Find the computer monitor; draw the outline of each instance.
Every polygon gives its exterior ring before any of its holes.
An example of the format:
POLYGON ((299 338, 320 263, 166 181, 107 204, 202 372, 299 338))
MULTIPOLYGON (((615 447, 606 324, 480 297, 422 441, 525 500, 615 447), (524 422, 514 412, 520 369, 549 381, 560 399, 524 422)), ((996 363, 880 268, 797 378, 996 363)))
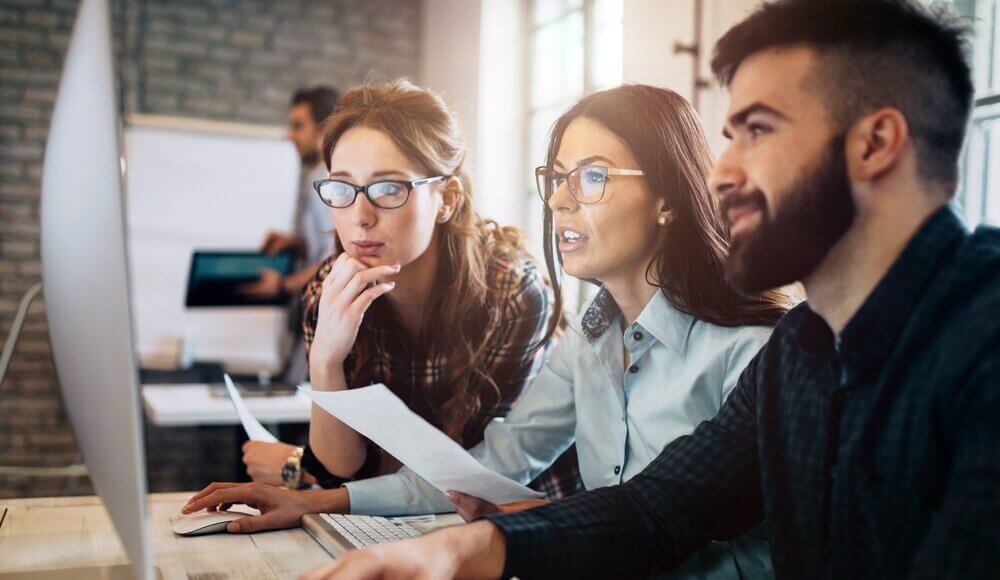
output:
MULTIPOLYGON (((136 358, 133 351, 123 209, 123 170, 119 143, 120 117, 116 99, 109 0, 83 0, 79 7, 61 77, 44 158, 41 203, 41 251, 45 304, 53 354, 66 410, 91 479, 108 512, 130 560, 134 578, 154 578, 149 525, 136 358)), ((119 578, 121 570, 110 573, 119 578)))

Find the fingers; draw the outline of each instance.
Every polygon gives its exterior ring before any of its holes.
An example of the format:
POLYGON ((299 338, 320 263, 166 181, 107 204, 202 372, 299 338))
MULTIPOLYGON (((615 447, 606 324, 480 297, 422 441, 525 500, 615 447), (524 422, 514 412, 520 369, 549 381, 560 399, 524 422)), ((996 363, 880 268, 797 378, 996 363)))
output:
POLYGON ((342 295, 349 294, 351 301, 364 288, 379 279, 398 273, 401 265, 388 265, 369 267, 355 258, 349 256, 345 253, 341 253, 337 258, 323 284, 323 295, 331 301, 342 295))
POLYGON ((237 287, 237 292, 254 297, 258 297, 267 294, 266 290, 263 285, 258 282, 251 282, 253 283, 242 284, 237 287))
POLYGON ((367 289, 358 296, 351 305, 349 311, 349 315, 359 318, 363 315, 374 300, 383 295, 391 291, 395 286, 395 282, 388 282, 372 286, 367 289))
POLYGON ((361 262, 349 256, 345 252, 338 256, 333 265, 323 284, 323 292, 325 296, 328 290, 332 292, 331 296, 338 295, 354 274, 366 268, 361 262))
POLYGON ((189 499, 187 504, 182 508, 181 512, 185 514, 199 510, 189 509, 194 502, 198 501, 220 489, 244 485, 243 483, 220 482, 213 482, 202 490, 197 493, 189 499))
POLYGON ((266 235, 262 244, 262 251, 266 253, 272 253, 272 248, 279 234, 274 231, 269 231, 266 235))
POLYGON ((399 577, 397 576, 389 576, 381 558, 377 557, 375 551, 371 549, 364 549, 347 553, 334 562, 317 568, 300 576, 300 580, 328 580, 338 578, 357 580, 375 580, 386 577, 399 577))
MULTIPOLYGON (((399 265, 386 265, 369 268, 357 260, 341 253, 336 260, 323 284, 322 302, 340 312, 346 310, 351 307, 363 292, 378 280, 396 274, 401 270, 399 265)), ((362 312, 366 309, 361 307, 362 312)))
POLYGON ((228 486, 219 488, 197 499, 193 499, 181 510, 184 514, 196 512, 202 509, 213 508, 225 504, 234 504, 239 503, 259 505, 262 499, 258 484, 233 484, 228 486))
POLYGON ((351 279, 340 293, 340 300, 337 301, 343 309, 353 303, 361 292, 377 281, 398 273, 400 269, 398 265, 390 265, 388 266, 379 266, 357 272, 351 279))
POLYGON ((276 512, 268 512, 258 516, 250 516, 233 521, 228 524, 226 530, 231 533, 252 533, 261 531, 285 528, 294 526, 284 525, 278 518, 276 512))
POLYGON ((500 510, 496 505, 476 497, 465 494, 455 491, 449 491, 447 494, 452 503, 455 507, 458 514, 466 521, 470 521, 487 514, 494 513, 500 510))
POLYGON ((508 513, 527 510, 549 503, 549 500, 545 499, 531 499, 503 504, 497 507, 499 512, 504 513, 508 513))

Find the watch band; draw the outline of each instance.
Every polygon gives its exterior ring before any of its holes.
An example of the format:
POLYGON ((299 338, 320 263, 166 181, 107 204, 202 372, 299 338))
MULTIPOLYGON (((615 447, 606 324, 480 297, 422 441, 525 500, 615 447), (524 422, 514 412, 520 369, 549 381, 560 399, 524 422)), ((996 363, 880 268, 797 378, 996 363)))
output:
POLYGON ((365 461, 361 468, 351 477, 343 478, 330 473, 314 454, 309 446, 305 446, 301 463, 302 469, 312 475, 320 486, 326 489, 338 488, 348 482, 371 477, 377 473, 381 455, 379 448, 370 442, 365 450, 367 451, 365 461))
POLYGON ((283 482, 288 489, 297 490, 300 486, 302 478, 302 467, 301 462, 304 452, 304 447, 296 447, 289 456, 286 461, 281 473, 283 482))

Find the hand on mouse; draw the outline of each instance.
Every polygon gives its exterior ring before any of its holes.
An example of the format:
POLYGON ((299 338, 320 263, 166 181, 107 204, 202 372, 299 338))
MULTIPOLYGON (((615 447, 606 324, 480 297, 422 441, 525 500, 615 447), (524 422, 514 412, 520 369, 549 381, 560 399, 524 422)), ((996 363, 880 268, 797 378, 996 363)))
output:
POLYGON ((225 510, 235 504, 245 504, 260 511, 261 515, 242 518, 229 523, 226 529, 231 533, 248 533, 266 530, 290 528, 298 526, 302 515, 315 512, 309 501, 311 492, 295 491, 258 483, 225 483, 217 482, 211 484, 191 498, 181 511, 182 514, 190 514, 204 509, 210 511, 225 510))

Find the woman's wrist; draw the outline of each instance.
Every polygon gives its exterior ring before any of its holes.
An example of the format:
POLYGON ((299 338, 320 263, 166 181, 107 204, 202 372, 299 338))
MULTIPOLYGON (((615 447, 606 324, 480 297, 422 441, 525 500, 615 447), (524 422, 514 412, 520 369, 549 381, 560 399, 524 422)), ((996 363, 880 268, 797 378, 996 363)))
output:
POLYGON ((325 391, 332 391, 343 390, 347 388, 346 379, 342 363, 338 364, 322 366, 316 365, 310 367, 310 385, 314 390, 325 391))
POLYGON ((303 469, 301 478, 302 477, 301 481, 304 485, 309 486, 318 485, 318 481, 315 476, 308 472, 303 469))
POLYGON ((350 513, 350 506, 349 493, 346 487, 327 490, 317 490, 301 492, 308 498, 306 498, 310 513, 350 513))

